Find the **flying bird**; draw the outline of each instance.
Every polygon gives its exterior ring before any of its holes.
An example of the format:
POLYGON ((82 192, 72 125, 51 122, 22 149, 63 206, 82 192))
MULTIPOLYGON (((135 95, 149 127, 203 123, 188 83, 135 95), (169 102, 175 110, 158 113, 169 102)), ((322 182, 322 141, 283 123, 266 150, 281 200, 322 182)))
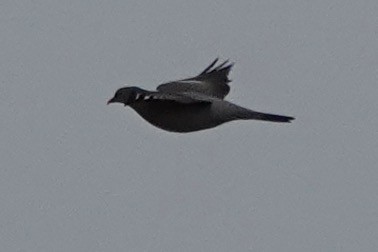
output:
POLYGON ((224 100, 230 89, 228 75, 233 65, 227 61, 217 65, 218 57, 204 70, 198 75, 194 77, 170 82, 159 85, 155 91, 148 91, 134 86, 121 88, 116 91, 114 97, 109 100, 107 104, 114 103, 121 103, 134 109, 140 116, 153 125, 166 131, 184 133, 197 131, 212 128, 227 122, 238 120, 251 120, 249 119, 277 122, 283 122, 287 123, 295 119, 293 117, 259 112, 245 108, 224 100))

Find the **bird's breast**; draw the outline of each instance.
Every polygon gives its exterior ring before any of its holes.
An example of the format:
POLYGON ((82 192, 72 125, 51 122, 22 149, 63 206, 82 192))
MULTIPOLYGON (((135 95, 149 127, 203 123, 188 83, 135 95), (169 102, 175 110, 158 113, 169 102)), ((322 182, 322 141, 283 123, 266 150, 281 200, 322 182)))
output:
POLYGON ((214 114, 212 110, 212 105, 200 104, 182 104, 170 101, 156 101, 152 100, 152 101, 136 103, 131 106, 140 116, 153 125, 165 130, 175 132, 191 132, 214 127, 225 122, 221 120, 216 116, 214 114))

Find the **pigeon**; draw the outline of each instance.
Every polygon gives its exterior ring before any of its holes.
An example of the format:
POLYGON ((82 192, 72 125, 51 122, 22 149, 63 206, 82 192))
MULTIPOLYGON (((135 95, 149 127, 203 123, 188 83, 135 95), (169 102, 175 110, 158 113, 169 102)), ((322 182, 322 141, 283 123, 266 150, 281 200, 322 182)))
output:
POLYGON ((161 129, 172 132, 183 133, 193 132, 213 128, 230 121, 241 120, 258 120, 284 123, 288 123, 295 119, 294 117, 264 113, 245 108, 225 100, 224 99, 230 90, 228 75, 234 64, 227 61, 217 65, 218 57, 204 70, 198 75, 194 77, 161 84, 156 88, 156 91, 150 91, 134 86, 122 87, 116 91, 114 97, 109 100, 107 104, 114 103, 120 103, 130 107, 149 123, 161 129))

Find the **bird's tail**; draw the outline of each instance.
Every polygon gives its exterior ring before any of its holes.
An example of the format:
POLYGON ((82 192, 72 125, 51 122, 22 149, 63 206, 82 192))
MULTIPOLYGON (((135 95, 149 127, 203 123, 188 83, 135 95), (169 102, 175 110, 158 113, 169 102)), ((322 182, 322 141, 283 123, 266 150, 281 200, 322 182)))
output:
POLYGON ((248 111, 247 114, 245 110, 239 118, 242 119, 251 119, 267 121, 276 122, 283 122, 288 123, 295 119, 294 117, 279 115, 264 113, 253 111, 248 111))

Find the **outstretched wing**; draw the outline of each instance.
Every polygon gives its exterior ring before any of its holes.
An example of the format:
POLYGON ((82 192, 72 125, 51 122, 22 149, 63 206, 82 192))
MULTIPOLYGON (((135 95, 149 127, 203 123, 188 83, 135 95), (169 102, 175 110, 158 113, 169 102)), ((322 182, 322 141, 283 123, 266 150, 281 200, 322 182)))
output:
POLYGON ((222 63, 217 66, 215 66, 218 61, 218 57, 203 71, 198 75, 194 77, 162 84, 157 87, 158 92, 179 93, 187 92, 192 93, 200 93, 209 96, 216 97, 222 99, 229 93, 230 89, 228 83, 232 81, 228 79, 228 75, 234 63, 229 63, 228 60, 222 63))

